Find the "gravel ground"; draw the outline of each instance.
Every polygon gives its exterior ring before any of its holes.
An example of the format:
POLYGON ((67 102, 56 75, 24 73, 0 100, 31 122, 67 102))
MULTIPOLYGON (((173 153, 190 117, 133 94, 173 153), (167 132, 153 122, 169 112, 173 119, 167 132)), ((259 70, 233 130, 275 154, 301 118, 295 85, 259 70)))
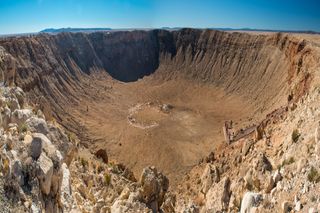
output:
POLYGON ((0 212, 2 213, 6 213, 13 212, 9 209, 11 209, 10 206, 8 199, 6 198, 3 186, 4 186, 4 181, 3 177, 0 177, 0 212))

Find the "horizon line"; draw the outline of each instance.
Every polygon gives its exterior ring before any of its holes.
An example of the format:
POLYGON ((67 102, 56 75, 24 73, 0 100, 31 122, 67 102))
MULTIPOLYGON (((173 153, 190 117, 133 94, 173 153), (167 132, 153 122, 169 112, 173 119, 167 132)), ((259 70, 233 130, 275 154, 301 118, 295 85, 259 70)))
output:
POLYGON ((124 30, 122 31, 129 30, 142 30, 171 29, 190 29, 211 30, 232 31, 240 31, 273 32, 295 33, 301 33, 320 34, 320 31, 305 29, 307 30, 288 30, 276 29, 260 28, 240 27, 242 28, 222 27, 168 27, 164 26, 162 27, 123 27, 119 28, 103 27, 70 27, 52 28, 54 27, 45 28, 39 31, 34 32, 30 32, 8 33, 0 33, 1 38, 2 37, 4 36, 27 35, 45 33, 51 33, 49 32, 43 32, 46 31, 51 30, 55 31, 64 30, 79 30, 80 33, 82 31, 80 30, 87 31, 107 31, 124 30))

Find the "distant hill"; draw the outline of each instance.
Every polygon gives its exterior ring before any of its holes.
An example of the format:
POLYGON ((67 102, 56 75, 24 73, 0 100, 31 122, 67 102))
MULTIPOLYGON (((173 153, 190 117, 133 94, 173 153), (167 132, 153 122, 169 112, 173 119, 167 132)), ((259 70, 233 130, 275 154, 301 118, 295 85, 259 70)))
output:
POLYGON ((307 30, 278 30, 262 29, 244 28, 207 28, 212 30, 229 31, 244 31, 261 32, 275 32, 292 33, 298 33, 315 34, 320 34, 320 32, 313 31, 307 30))
POLYGON ((49 29, 45 29, 39 32, 42 33, 53 33, 70 32, 86 32, 103 31, 108 31, 113 29, 109 28, 61 28, 57 29, 51 28, 47 28, 49 29))

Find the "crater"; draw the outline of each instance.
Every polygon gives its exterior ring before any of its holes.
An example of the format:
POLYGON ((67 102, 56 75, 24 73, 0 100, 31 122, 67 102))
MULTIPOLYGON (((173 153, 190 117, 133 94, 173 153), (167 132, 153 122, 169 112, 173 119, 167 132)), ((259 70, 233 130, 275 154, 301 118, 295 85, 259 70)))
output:
POLYGON ((237 129, 259 123, 269 113, 291 102, 295 102, 308 91, 312 77, 308 72, 314 60, 307 39, 279 33, 262 34, 230 33, 211 30, 182 29, 178 31, 152 30, 148 31, 79 33, 60 33, 56 35, 41 34, 36 36, 11 38, 0 38, 0 45, 17 65, 4 74, 4 78, 21 87, 26 91, 31 102, 40 107, 49 119, 54 119, 81 139, 81 143, 94 153, 101 149, 107 150, 109 159, 128 165, 136 174, 140 174, 143 167, 153 165, 163 171, 172 180, 172 185, 187 171, 212 151, 219 149, 226 145, 222 129, 226 121, 232 120, 237 129))

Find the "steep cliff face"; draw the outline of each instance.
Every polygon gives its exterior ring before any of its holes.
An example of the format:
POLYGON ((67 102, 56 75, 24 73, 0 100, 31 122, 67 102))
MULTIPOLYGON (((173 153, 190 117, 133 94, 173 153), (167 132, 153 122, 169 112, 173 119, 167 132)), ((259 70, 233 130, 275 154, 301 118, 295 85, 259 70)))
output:
MULTIPOLYGON (((55 89, 60 93, 71 86, 70 90, 77 90, 79 86, 79 74, 89 74, 95 70, 103 70, 116 79, 124 82, 133 81, 155 72, 158 79, 170 79, 178 77, 186 77, 190 79, 212 84, 225 89, 229 93, 235 93, 239 95, 244 95, 247 99, 261 101, 269 106, 279 102, 284 103, 286 98, 283 94, 295 93, 300 96, 301 91, 291 91, 290 84, 296 80, 305 78, 306 82, 312 77, 307 72, 312 54, 307 41, 282 34, 268 35, 251 35, 243 33, 226 33, 226 32, 185 29, 180 31, 170 32, 162 30, 106 33, 93 33, 89 34, 81 33, 63 33, 56 35, 40 35, 31 37, 11 38, 1 40, 0 45, 17 60, 16 74, 17 73, 16 83, 27 89, 32 89, 36 86, 43 88, 46 96, 50 96, 55 89)), ((305 93, 308 88, 301 88, 305 93)), ((307 87, 306 84, 299 87, 307 87)))
MULTIPOLYGON (((160 54, 160 65, 157 72, 166 77, 179 76, 182 74, 190 79, 196 79, 202 82, 212 84, 224 89, 227 93, 231 93, 243 96, 249 101, 258 103, 263 105, 267 108, 278 107, 285 104, 288 94, 292 94, 296 101, 304 93, 308 91, 308 84, 311 78, 312 66, 316 66, 317 56, 313 54, 310 46, 307 41, 288 35, 279 34, 267 35, 253 35, 242 33, 227 33, 216 31, 207 31, 181 30, 173 33, 173 47, 171 51, 162 51, 160 54), (300 81, 303 88, 297 89, 295 84, 300 81)), ((171 33, 161 32, 160 39, 164 37, 169 38, 171 33)))

